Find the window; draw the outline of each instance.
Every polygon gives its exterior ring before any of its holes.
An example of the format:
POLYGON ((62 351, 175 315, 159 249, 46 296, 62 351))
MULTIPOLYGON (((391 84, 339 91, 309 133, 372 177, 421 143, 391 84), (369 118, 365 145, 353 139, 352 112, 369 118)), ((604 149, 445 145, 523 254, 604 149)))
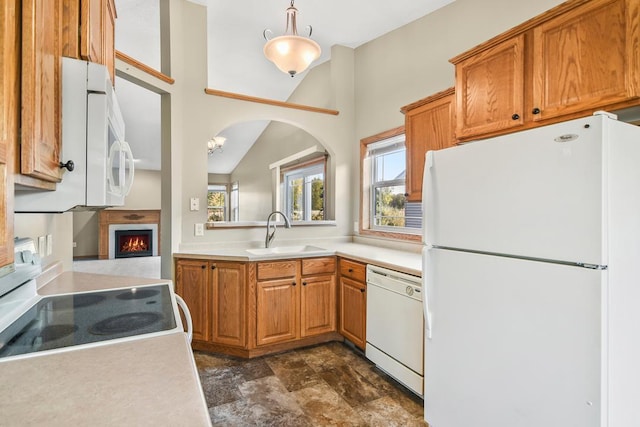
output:
POLYGON ((223 184, 214 184, 208 186, 207 205, 208 222, 228 221, 227 206, 228 195, 227 192, 227 186, 223 184))
POLYGON ((325 160, 324 157, 319 161, 317 160, 306 164, 282 170, 283 200, 283 210, 288 217, 293 221, 316 221, 325 219, 325 198, 324 194, 325 186, 325 160))
POLYGON ((421 214, 421 203, 410 203, 406 201, 405 191, 406 161, 405 136, 403 128, 398 128, 383 134, 365 139, 361 141, 362 165, 362 207, 360 232, 364 234, 373 234, 410 240, 418 240, 422 225, 421 214))
POLYGON ((229 196, 230 202, 230 221, 239 221, 239 185, 237 181, 231 184, 230 197, 229 196))

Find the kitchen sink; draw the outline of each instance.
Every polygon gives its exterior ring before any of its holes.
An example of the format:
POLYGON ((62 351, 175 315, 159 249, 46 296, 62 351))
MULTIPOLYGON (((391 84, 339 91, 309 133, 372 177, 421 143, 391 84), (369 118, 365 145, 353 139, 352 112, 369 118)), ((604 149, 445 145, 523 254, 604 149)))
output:
POLYGON ((323 248, 311 245, 301 245, 297 246, 286 246, 266 248, 262 248, 246 249, 246 251, 254 255, 285 255, 292 254, 290 255, 301 254, 319 252, 325 252, 328 250, 323 248))

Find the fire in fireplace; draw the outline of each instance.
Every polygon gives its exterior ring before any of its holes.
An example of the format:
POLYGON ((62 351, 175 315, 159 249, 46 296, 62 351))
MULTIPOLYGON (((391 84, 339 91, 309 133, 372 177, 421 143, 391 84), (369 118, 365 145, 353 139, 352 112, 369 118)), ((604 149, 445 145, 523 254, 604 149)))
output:
POLYGON ((148 229, 146 230, 115 230, 115 258, 140 257, 153 255, 152 246, 152 237, 153 230, 148 229))

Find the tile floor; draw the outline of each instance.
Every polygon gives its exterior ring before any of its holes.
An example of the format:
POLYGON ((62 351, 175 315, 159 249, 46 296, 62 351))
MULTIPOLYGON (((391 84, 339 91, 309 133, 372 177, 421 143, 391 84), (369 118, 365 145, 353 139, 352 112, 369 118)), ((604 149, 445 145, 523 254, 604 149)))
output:
POLYGON ((422 400, 378 369, 359 352, 346 344, 335 342, 248 360, 196 351, 195 358, 213 426, 424 426, 422 400))

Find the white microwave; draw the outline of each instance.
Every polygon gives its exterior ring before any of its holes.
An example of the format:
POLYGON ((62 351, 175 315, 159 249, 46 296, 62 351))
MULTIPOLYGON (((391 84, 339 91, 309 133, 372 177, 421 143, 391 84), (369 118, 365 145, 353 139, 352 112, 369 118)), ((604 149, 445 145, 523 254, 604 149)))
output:
POLYGON ((14 212, 62 212, 73 210, 101 209, 107 207, 124 205, 124 200, 133 185, 134 171, 133 155, 129 145, 124 139, 125 131, 124 122, 107 68, 103 65, 69 58, 62 58, 62 141, 61 162, 69 165, 55 191, 16 190, 15 195, 14 212))

